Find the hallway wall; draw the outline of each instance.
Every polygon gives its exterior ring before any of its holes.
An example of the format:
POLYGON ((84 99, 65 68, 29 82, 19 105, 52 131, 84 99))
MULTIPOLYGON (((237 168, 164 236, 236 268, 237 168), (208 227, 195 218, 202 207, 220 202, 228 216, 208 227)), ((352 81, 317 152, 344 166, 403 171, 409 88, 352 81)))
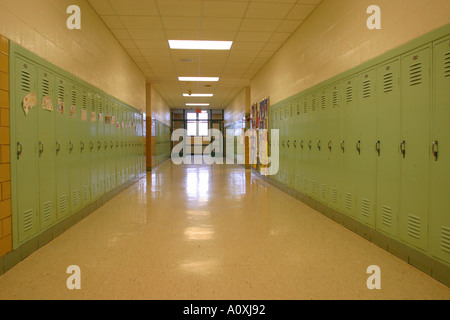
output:
POLYGON ((68 7, 75 2, 67 0, 36 1, 16 0, 1 0, 0 5, 0 33, 9 39, 59 67, 121 100, 137 109, 145 110, 145 77, 142 72, 91 7, 86 0, 75 1, 81 10, 81 30, 69 30, 66 24, 70 14, 66 13, 68 7))
POLYGON ((448 14, 450 10, 450 2, 446 0, 433 0, 431 6, 430 1, 422 0, 394 1, 380 0, 376 3, 381 9, 381 30, 369 30, 366 25, 367 20, 371 15, 366 13, 368 6, 375 4, 369 0, 324 0, 321 4, 251 81, 251 101, 258 101, 269 95, 272 105, 277 103, 292 95, 305 90, 321 82, 361 64, 435 29, 449 23, 448 14))

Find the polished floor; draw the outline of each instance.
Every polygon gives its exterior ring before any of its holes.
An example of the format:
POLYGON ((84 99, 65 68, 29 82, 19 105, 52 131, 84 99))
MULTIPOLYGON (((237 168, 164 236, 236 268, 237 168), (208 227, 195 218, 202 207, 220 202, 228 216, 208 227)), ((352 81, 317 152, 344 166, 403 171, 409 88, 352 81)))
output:
POLYGON ((311 299, 450 299, 450 288, 388 253, 265 182, 238 166, 216 165, 193 165, 175 166, 169 161, 123 192, 75 226, 30 256, 0 277, 0 299, 167 299, 176 300, 223 299, 230 300, 249 299, 288 300, 311 299), (69 265, 78 265, 81 271, 81 290, 69 290, 65 284, 69 275, 65 271, 69 265), (381 290, 369 290, 366 285, 369 275, 365 272, 369 265, 378 265, 381 270, 381 290))

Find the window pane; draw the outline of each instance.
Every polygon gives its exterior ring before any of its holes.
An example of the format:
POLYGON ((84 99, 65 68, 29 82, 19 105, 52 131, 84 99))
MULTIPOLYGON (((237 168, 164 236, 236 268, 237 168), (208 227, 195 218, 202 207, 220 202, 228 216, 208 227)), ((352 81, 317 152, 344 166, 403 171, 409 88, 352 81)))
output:
POLYGON ((199 120, 208 120, 208 116, 209 116, 207 111, 203 111, 197 115, 199 115, 199 120))
POLYGON ((208 122, 199 122, 199 136, 208 136, 209 132, 208 131, 209 127, 208 129, 208 122))
POLYGON ((186 115, 188 120, 195 120, 197 119, 197 115, 198 114, 194 113, 190 112, 192 113, 187 113, 187 115, 186 115))
POLYGON ((187 135, 190 136, 196 136, 197 134, 197 129, 196 122, 187 122, 187 135))

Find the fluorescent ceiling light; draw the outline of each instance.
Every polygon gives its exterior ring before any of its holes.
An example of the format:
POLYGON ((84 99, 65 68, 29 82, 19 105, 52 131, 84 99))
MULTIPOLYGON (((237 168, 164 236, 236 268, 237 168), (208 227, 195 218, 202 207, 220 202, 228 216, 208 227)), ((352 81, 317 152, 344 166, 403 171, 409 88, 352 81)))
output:
POLYGON ((207 103, 186 103, 186 106, 208 106, 211 104, 207 103))
POLYGON ((186 82, 193 81, 198 81, 213 82, 217 82, 219 81, 219 77, 179 77, 179 81, 188 81, 186 82))
POLYGON ((185 40, 169 40, 169 45, 171 49, 175 49, 196 50, 230 50, 233 43, 232 41, 207 41, 185 40))
POLYGON ((213 94, 190 94, 186 93, 182 95, 185 97, 213 97, 213 94))

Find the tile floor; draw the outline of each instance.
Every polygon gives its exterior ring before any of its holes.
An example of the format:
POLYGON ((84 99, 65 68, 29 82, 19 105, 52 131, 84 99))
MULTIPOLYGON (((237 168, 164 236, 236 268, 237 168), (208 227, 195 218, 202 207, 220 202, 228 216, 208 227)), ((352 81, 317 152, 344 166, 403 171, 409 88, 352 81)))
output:
POLYGON ((193 165, 175 166, 169 161, 117 196, 66 232, 33 254, 0 277, 0 299, 166 299, 207 300, 266 299, 270 300, 327 299, 450 299, 450 288, 362 238, 265 182, 239 166, 219 165, 193 165), (369 276, 365 271, 369 265, 378 265, 381 269, 381 290, 369 290, 365 284, 369 276), (78 265, 81 271, 81 290, 69 290, 65 284, 69 276, 65 271, 69 265, 78 265))

